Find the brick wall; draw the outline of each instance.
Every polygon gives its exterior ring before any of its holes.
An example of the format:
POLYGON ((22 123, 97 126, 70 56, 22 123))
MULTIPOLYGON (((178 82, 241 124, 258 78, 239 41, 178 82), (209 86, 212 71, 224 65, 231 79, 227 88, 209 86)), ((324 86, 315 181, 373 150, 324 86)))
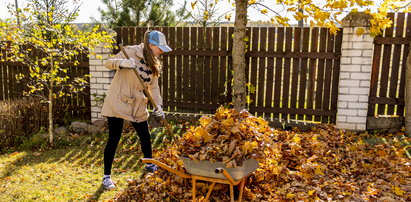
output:
POLYGON ((110 70, 104 67, 104 63, 106 59, 108 59, 112 51, 111 49, 103 48, 97 48, 93 51, 97 55, 103 56, 101 59, 93 55, 90 56, 89 65, 90 63, 90 72, 91 76, 90 83, 91 105, 91 118, 93 122, 97 120, 102 119, 101 114, 101 108, 112 78, 113 78, 115 71, 110 70))
MULTIPOLYGON (((370 85, 373 48, 373 38, 369 35, 368 23, 365 18, 363 21, 351 21, 349 18, 344 21, 343 19, 344 30, 342 44, 342 51, 340 73, 339 87, 338 104, 337 119, 336 123, 338 128, 354 130, 365 130, 367 117, 369 89, 370 85), (365 29, 365 33, 359 36, 355 32, 360 28, 365 29)), ((350 16, 352 20, 356 16, 350 16)))

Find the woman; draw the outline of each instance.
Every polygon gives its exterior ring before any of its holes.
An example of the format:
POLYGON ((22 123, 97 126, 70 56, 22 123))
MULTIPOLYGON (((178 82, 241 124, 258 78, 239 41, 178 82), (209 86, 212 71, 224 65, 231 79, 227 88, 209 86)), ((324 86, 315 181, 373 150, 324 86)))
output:
MULTIPOLYGON (((162 108, 162 100, 158 83, 160 64, 158 57, 163 53, 173 50, 167 45, 164 34, 158 31, 147 31, 144 36, 144 42, 139 45, 130 46, 126 46, 125 50, 130 59, 126 59, 125 55, 121 51, 114 57, 107 60, 105 64, 106 68, 117 70, 112 81, 103 105, 102 112, 102 116, 107 117, 109 129, 109 137, 104 152, 104 171, 103 184, 105 188, 110 189, 116 188, 111 179, 111 169, 117 146, 119 142, 122 132, 124 119, 131 122, 139 137, 144 158, 152 158, 152 149, 147 119, 149 115, 147 108, 147 98, 143 92, 143 87, 133 71, 136 70, 153 98, 154 102, 159 108, 153 113, 157 116, 164 116, 162 108)), ((146 164, 145 170, 151 172, 158 170, 158 167, 154 164, 146 164)))

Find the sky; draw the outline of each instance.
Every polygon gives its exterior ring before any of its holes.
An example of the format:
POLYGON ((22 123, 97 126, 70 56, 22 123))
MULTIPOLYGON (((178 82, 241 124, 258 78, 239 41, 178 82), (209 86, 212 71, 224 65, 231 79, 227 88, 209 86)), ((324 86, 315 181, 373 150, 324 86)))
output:
MULTIPOLYGON (((91 22, 90 18, 93 17, 99 20, 100 16, 98 9, 100 7, 105 9, 105 4, 100 0, 82 0, 83 4, 81 5, 79 15, 75 22, 78 23, 84 23, 91 22)), ((0 18, 3 19, 10 17, 9 13, 8 15, 7 5, 11 3, 15 4, 15 0, 0 0, 0 18)), ((253 9, 249 9, 249 19, 255 21, 259 20, 263 20, 267 21, 269 18, 261 14, 257 11, 253 9)), ((223 13, 232 9, 231 5, 226 1, 221 1, 218 5, 218 11, 223 13)), ((174 0, 174 8, 180 8, 183 4, 184 0, 174 0)), ((19 4, 19 8, 23 8, 27 0, 18 0, 19 4)), ((188 8, 187 9, 191 10, 190 2, 194 0, 188 0, 188 8)), ((232 15, 234 18, 234 13, 232 15)))
MULTIPOLYGON (((78 23, 87 23, 91 22, 91 17, 98 19, 100 19, 100 15, 98 9, 100 7, 104 9, 106 8, 104 3, 102 3, 102 0, 79 0, 83 2, 80 9, 79 15, 75 22, 78 23)), ((251 21, 269 21, 270 17, 266 15, 261 14, 258 10, 252 9, 248 9, 248 19, 251 21)), ((4 19, 10 17, 9 13, 8 15, 7 5, 11 3, 15 4, 15 0, 0 0, 0 19, 4 19)), ((221 13, 225 13, 225 12, 233 10, 233 8, 230 4, 228 0, 219 0, 218 6, 217 10, 221 13)), ((257 2, 271 2, 266 5, 270 5, 271 8, 277 11, 283 7, 273 7, 273 0, 260 0, 257 2)), ((185 0, 174 0, 174 9, 180 8, 183 4, 185 0)), ((28 0, 18 0, 20 8, 23 8, 27 1, 28 0)), ((192 11, 191 4, 194 0, 188 0, 187 6, 189 11, 192 11)), ((384 0, 373 0, 377 5, 384 0)), ((236 13, 232 12, 232 17, 231 21, 235 20, 234 19, 235 14, 236 13)), ((297 21, 290 21, 291 24, 295 24, 297 21)), ((313 0, 316 1, 322 1, 320 0, 313 0)), ((231 0, 232 3, 235 0, 231 0)), ((68 2, 72 2, 71 0, 68 2)))

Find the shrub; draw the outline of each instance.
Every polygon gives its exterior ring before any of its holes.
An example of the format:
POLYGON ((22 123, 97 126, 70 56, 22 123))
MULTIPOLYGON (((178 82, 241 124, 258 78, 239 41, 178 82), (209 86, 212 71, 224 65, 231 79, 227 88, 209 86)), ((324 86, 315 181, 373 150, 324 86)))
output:
POLYGON ((0 101, 0 148, 0 152, 4 152, 8 149, 15 147, 22 143, 25 139, 30 139, 32 135, 38 132, 43 125, 43 127, 47 126, 47 105, 34 98, 25 98, 16 100, 0 101))

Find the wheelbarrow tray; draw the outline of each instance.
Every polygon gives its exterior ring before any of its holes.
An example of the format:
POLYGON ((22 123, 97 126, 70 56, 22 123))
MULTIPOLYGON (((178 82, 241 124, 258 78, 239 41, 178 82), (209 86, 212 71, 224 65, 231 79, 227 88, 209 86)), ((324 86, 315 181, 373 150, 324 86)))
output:
POLYGON ((226 164, 222 162, 217 162, 193 160, 189 158, 185 157, 180 157, 184 164, 185 169, 189 174, 221 179, 227 179, 222 173, 217 173, 215 172, 217 168, 224 168, 231 176, 235 180, 240 180, 256 170, 258 168, 259 162, 253 158, 248 159, 244 161, 241 167, 230 168, 226 168, 226 164))

